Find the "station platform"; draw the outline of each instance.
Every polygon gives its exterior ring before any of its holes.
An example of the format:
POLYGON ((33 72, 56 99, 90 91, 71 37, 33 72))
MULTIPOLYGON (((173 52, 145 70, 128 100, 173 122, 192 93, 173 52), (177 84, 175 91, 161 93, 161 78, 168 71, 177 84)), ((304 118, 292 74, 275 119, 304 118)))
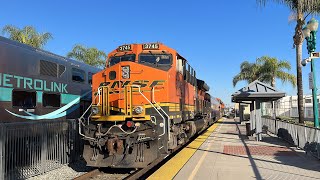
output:
POLYGON ((271 134, 264 134, 262 141, 259 142, 250 137, 246 136, 245 125, 241 125, 236 119, 227 119, 225 118, 220 120, 182 150, 147 179, 166 179, 187 180, 197 179, 232 180, 239 179, 243 180, 250 179, 270 179, 311 180, 320 179, 320 160, 304 153, 304 151, 299 150, 271 134))

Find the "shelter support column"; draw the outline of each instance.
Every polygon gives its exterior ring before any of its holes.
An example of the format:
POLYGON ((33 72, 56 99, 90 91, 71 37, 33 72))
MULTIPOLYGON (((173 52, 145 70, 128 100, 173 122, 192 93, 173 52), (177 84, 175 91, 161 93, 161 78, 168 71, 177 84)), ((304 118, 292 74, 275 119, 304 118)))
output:
POLYGON ((242 106, 240 102, 239 105, 239 117, 240 123, 243 122, 243 115, 244 111, 243 104, 242 106))
POLYGON ((255 128, 255 113, 254 109, 255 109, 254 105, 254 101, 252 101, 252 103, 250 105, 250 129, 252 132, 255 128))
POLYGON ((276 119, 276 105, 275 101, 272 101, 272 106, 273 114, 272 115, 273 119, 276 119))
POLYGON ((262 139, 262 127, 261 112, 261 102, 258 100, 256 100, 255 109, 255 113, 256 129, 256 135, 257 141, 261 141, 262 139))

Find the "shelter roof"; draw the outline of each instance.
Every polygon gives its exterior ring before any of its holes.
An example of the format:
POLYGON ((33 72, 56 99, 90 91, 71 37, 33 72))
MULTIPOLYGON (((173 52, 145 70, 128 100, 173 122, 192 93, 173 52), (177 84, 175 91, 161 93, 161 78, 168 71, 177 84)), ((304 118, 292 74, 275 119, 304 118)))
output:
POLYGON ((232 102, 239 103, 246 101, 256 101, 256 100, 268 102, 266 101, 272 101, 277 100, 285 96, 285 93, 277 90, 271 86, 267 84, 261 82, 257 80, 255 81, 254 81, 248 85, 240 89, 231 95, 232 102))

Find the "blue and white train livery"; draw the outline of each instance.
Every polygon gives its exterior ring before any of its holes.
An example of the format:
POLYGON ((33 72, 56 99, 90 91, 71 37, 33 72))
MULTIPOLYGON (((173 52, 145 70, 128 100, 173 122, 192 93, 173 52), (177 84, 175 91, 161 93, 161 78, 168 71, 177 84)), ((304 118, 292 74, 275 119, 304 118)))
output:
POLYGON ((61 119, 71 119, 78 118, 91 103, 91 87, 92 75, 101 70, 99 69, 74 60, 70 59, 45 51, 37 49, 27 45, 16 42, 0 36, 0 118, 0 123, 5 122, 14 122, 30 120, 61 119))

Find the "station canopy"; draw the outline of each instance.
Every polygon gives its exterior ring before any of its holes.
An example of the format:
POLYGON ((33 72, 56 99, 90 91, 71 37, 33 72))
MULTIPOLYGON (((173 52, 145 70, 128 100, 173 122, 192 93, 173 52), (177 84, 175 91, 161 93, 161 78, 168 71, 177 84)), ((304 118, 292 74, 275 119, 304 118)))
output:
POLYGON ((233 103, 245 103, 253 101, 258 100, 261 102, 275 101, 285 96, 285 93, 277 90, 271 86, 269 85, 256 80, 232 94, 231 98, 233 103))

